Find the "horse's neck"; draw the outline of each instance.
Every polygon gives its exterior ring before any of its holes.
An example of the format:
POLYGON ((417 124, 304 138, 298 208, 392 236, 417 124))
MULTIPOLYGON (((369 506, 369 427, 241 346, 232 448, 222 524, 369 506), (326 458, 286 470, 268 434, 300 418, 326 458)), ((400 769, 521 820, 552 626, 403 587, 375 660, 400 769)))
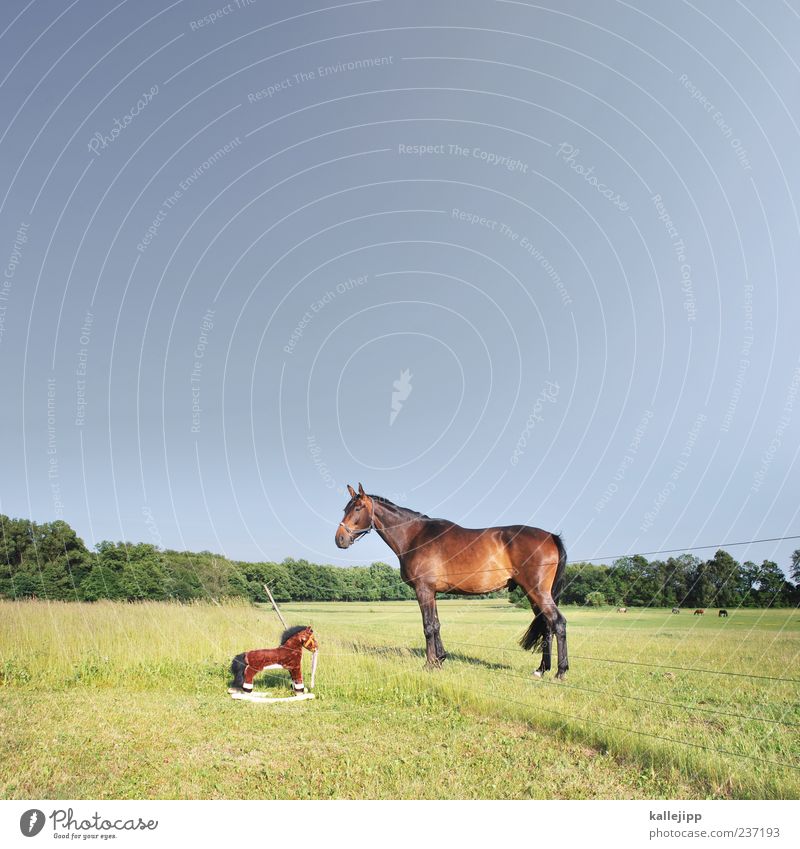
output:
POLYGON ((373 523, 376 530, 381 537, 398 557, 402 556, 409 548, 412 540, 424 519, 418 514, 400 507, 373 500, 373 523))

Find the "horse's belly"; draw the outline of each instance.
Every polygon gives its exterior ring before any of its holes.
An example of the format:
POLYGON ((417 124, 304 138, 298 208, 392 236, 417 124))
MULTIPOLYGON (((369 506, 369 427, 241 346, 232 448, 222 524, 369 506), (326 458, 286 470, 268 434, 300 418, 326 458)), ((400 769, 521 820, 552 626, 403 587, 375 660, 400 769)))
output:
POLYGON ((442 576, 441 582, 437 582, 436 592, 457 592, 467 594, 481 594, 496 591, 506 587, 512 571, 504 565, 495 561, 481 569, 455 568, 446 576, 442 576))
POLYGON ((445 593, 450 592, 471 595, 478 595, 497 591, 506 587, 508 582, 508 577, 498 583, 496 579, 492 581, 461 581, 443 582, 441 586, 437 586, 435 591, 438 593, 445 593))

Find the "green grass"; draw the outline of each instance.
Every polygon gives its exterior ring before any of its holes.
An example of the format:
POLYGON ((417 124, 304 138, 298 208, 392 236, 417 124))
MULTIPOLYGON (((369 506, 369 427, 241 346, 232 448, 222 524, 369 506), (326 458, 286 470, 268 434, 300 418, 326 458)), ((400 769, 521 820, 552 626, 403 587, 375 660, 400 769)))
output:
MULTIPOLYGON (((515 644, 531 615, 500 600, 439 602, 443 640, 451 656, 440 671, 423 670, 421 619, 415 602, 288 604, 282 608, 290 623, 313 624, 321 644, 316 701, 265 705, 233 701, 225 694, 230 658, 240 650, 275 645, 281 629, 271 611, 245 605, 0 602, 0 798, 797 798, 800 787, 800 686, 791 682, 713 674, 718 671, 797 679, 800 621, 796 610, 732 611, 729 620, 658 610, 567 609, 571 670, 565 683, 530 678, 539 660, 515 644)), ((288 675, 257 678, 257 688, 288 695, 288 675)))

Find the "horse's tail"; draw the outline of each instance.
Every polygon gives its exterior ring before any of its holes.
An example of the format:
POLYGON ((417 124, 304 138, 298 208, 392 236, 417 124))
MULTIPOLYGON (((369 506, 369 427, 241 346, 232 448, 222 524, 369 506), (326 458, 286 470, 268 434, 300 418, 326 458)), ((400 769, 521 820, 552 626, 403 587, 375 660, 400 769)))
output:
MULTIPOLYGON (((548 624, 540 609, 532 603, 532 608, 534 612, 534 619, 520 640, 520 644, 523 649, 534 651, 544 648, 544 641, 548 634, 548 624)), ((551 534, 552 538, 557 547, 559 558, 554 580, 550 591, 553 601, 557 604, 564 586, 567 557, 566 549, 559 535, 551 534)))
POLYGON ((519 642, 523 649, 528 650, 535 651, 543 646, 544 639, 548 632, 548 625, 546 620, 538 608, 533 607, 535 616, 531 624, 521 638, 519 642))
POLYGON ((233 658, 231 665, 231 672, 233 676, 232 686, 241 689, 244 682, 244 675, 246 667, 245 653, 240 653, 233 658))
POLYGON ((559 558, 555 578, 551 590, 551 596, 557 605, 564 587, 567 558, 567 553, 561 537, 553 533, 552 538, 556 545, 558 550, 559 558))

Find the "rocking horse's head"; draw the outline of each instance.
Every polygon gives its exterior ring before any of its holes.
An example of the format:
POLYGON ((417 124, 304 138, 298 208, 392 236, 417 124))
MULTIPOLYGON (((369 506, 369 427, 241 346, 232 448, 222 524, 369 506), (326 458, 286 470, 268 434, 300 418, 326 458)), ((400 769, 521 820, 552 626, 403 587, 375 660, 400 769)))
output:
POLYGON ((310 626, 295 626, 285 630, 281 638, 281 646, 299 646, 313 652, 318 651, 318 645, 315 634, 310 626))
POLYGON ((364 492, 363 486, 359 483, 358 493, 354 490, 352 486, 348 485, 348 491, 351 497, 344 509, 344 517, 337 530, 335 540, 337 547, 341 549, 347 549, 357 540, 371 531, 374 526, 374 505, 371 497, 364 492))

